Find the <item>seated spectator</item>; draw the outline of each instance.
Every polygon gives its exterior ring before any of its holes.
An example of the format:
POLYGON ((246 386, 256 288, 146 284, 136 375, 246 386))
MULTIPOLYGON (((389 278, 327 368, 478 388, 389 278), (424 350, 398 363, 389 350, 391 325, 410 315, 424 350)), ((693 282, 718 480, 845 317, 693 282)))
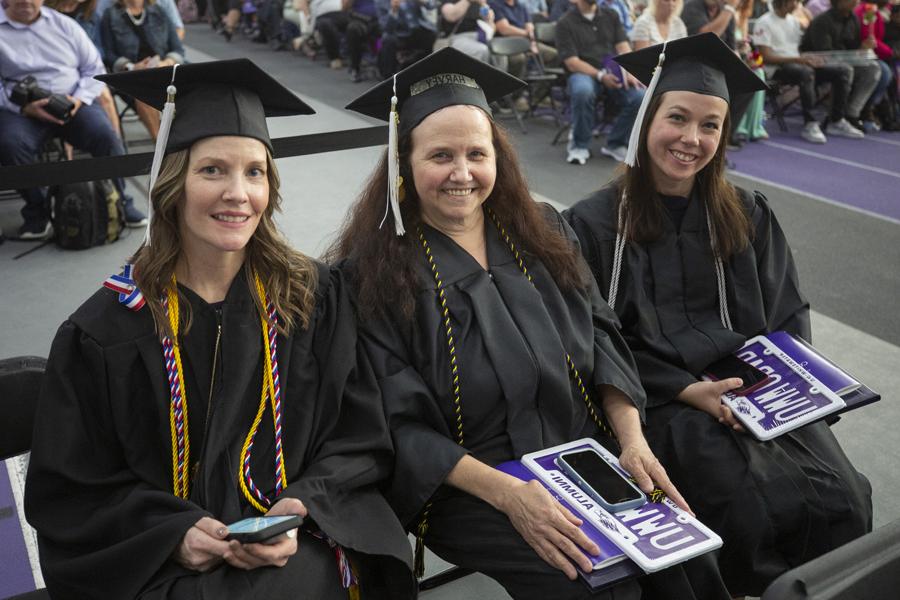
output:
POLYGON ((799 24, 793 14, 797 0, 772 0, 772 9, 756 21, 753 33, 753 40, 763 59, 767 75, 775 81, 798 86, 804 121, 801 137, 808 142, 822 144, 827 143, 827 138, 812 113, 817 100, 816 84, 826 82, 831 84, 831 108, 825 129, 827 134, 853 138, 863 138, 863 132, 850 124, 845 118, 847 103, 853 79, 853 68, 846 64, 825 64, 821 58, 813 56, 801 56, 799 50, 802 34, 799 24))
POLYGON ((488 0, 441 0, 440 8, 441 38, 436 44, 435 48, 449 45, 474 58, 486 62, 490 62, 490 51, 487 45, 488 38, 485 30, 494 32, 495 16, 488 4, 488 0))
MULTIPOLYGON (((735 29, 738 0, 686 0, 681 16, 689 35, 706 32, 712 32, 719 36, 727 46, 737 52, 738 48, 735 36, 735 29)), ((753 99, 753 94, 739 94, 732 98, 729 107, 730 123, 735 124, 740 122, 753 99)), ((732 132, 731 138, 727 141, 727 145, 733 147, 739 147, 741 143, 732 132)))
POLYGON ((379 23, 382 31, 381 46, 378 57, 380 74, 384 78, 391 76, 401 68, 429 54, 437 37, 436 24, 427 18, 424 11, 435 8, 434 0, 376 0, 379 23))
MULTIPOLYGON (((490 0, 489 5, 494 12, 494 16, 497 35, 505 37, 523 37, 529 39, 531 53, 537 55, 539 54, 544 65, 549 66, 555 66, 559 63, 557 49, 544 43, 536 41, 534 24, 528 8, 518 0, 490 0)), ((523 78, 526 74, 527 64, 525 55, 510 57, 502 62, 498 62, 496 66, 519 78, 523 78)))
MULTIPOLYGON (((178 37, 173 23, 163 11, 155 4, 155 0, 118 0, 103 15, 101 27, 105 61, 111 72, 118 72, 168 66, 184 62, 184 49, 178 37)), ((154 140, 158 135, 160 123, 160 112, 138 100, 128 99, 134 106, 138 116, 154 140)))
POLYGON ((895 4, 891 6, 890 19, 885 26, 884 42, 891 47, 893 55, 893 64, 896 66, 898 59, 900 59, 900 4, 895 4))
MULTIPOLYGON (((340 52, 341 38, 349 23, 349 14, 343 10, 342 0, 309 0, 308 5, 308 16, 315 32, 319 32, 331 69, 339 70, 343 68, 340 52)), ((299 9, 303 12, 302 2, 299 9)))
MULTIPOLYGON (((74 19, 85 31, 98 51, 102 53, 101 33, 100 28, 101 14, 96 10, 97 0, 47 0, 45 3, 47 7, 51 8, 74 19)), ((96 99, 108 117, 114 129, 121 137, 121 126, 117 108, 112 94, 105 85, 96 99)))
MULTIPOLYGON (((831 8, 815 17, 801 39, 800 52, 816 52, 844 50, 872 49, 876 45, 873 38, 862 39, 860 24, 853 11, 858 0, 831 0, 831 8)), ((852 85, 845 111, 845 117, 850 125, 860 131, 865 131, 861 118, 862 110, 878 85, 882 70, 876 60, 852 65, 853 72, 852 85)))
POLYGON ((685 37, 687 36, 687 30, 680 16, 683 6, 683 0, 652 0, 647 8, 635 22, 631 40, 636 51, 645 47, 685 37))
MULTIPOLYGON (((42 6, 42 0, 16 2, 0 7, 0 134, 0 165, 22 165, 36 162, 42 145, 52 136, 60 136, 65 141, 96 156, 124 155, 122 142, 101 107, 94 101, 105 85, 92 78, 105 72, 100 55, 85 32, 74 20, 42 6), (66 121, 48 111, 49 98, 27 101, 21 106, 11 101, 10 94, 13 87, 28 76, 33 76, 41 88, 64 97, 72 104, 66 121)), ((20 239, 41 239, 51 236, 51 207, 46 191, 40 188, 18 190, 26 202, 21 212, 25 223, 19 229, 20 239)), ((140 226, 146 223, 146 218, 133 204, 133 199, 126 195, 123 179, 115 179, 115 186, 124 200, 126 225, 140 226)))
MULTIPOLYGON (((185 32, 184 23, 180 13, 176 4, 176 0, 156 0, 155 4, 160 9, 168 16, 171 21, 180 40, 184 40, 185 32)), ((98 0, 97 5, 96 12, 101 19, 105 13, 117 0, 98 0)), ((203 5, 203 11, 199 12, 205 12, 206 7, 203 5)), ((234 22, 236 27, 237 21, 234 22)))
POLYGON ((875 89, 863 109, 861 117, 864 124, 875 123, 876 113, 880 123, 879 128, 891 131, 900 130, 900 123, 896 123, 892 108, 892 100, 887 97, 887 91, 894 79, 894 73, 889 63, 893 58, 893 49, 884 42, 885 24, 881 11, 882 7, 887 6, 889 0, 875 0, 875 3, 860 3, 854 11, 860 22, 861 29, 860 34, 865 44, 873 44, 872 49, 878 58, 878 65, 881 71, 879 79, 875 89))
POLYGON ((350 63, 350 77, 352 82, 360 82, 364 80, 361 71, 361 61, 367 47, 374 48, 375 41, 380 37, 381 33, 377 15, 375 0, 342 0, 343 10, 349 12, 349 21, 345 32, 346 42, 350 63))
MULTIPOLYGON (((739 56, 756 76, 765 82, 766 76, 761 64, 759 54, 751 47, 749 29, 749 22, 754 11, 755 0, 739 0, 736 10, 735 25, 735 41, 739 56)), ((740 143, 748 140, 752 141, 769 138, 764 126, 765 116, 765 91, 761 90, 753 93, 747 109, 739 122, 732 125, 734 129, 733 138, 740 143)))
POLYGON ((567 158, 568 163, 584 165, 591 154, 589 149, 595 124, 596 100, 600 94, 609 94, 620 109, 601 153, 619 162, 624 160, 631 129, 643 96, 642 85, 628 73, 617 68, 611 60, 613 56, 631 51, 622 23, 614 10, 595 4, 593 0, 571 0, 577 9, 566 13, 557 23, 556 40, 560 58, 569 73, 568 88, 571 104, 571 127, 567 158))

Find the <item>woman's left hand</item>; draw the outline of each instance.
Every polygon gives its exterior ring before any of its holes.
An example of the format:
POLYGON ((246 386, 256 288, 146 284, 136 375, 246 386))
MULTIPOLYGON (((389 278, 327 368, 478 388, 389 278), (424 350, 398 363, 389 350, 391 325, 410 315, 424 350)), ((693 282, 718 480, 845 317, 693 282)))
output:
MULTIPOLYGON (((224 560, 233 567, 248 570, 268 566, 284 567, 289 559, 298 551, 298 529, 293 529, 265 542, 244 544, 233 540, 229 543, 229 548, 224 556, 224 560)), ((304 518, 307 514, 307 510, 299 499, 291 498, 284 498, 276 503, 268 512, 266 516, 291 515, 299 515, 304 518)))
POLYGON ((619 459, 620 465, 633 477, 642 491, 649 494, 654 489, 654 485, 659 487, 676 505, 694 515, 688 504, 671 481, 662 465, 645 442, 636 442, 622 447, 619 459))

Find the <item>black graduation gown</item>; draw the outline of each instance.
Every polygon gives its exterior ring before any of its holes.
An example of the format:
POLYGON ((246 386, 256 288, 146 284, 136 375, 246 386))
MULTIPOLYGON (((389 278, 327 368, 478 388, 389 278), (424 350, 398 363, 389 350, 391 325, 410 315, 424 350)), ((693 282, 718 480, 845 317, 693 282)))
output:
MULTIPOLYGON (((484 219, 489 270, 484 270, 477 261, 450 238, 425 225, 423 229, 443 284, 450 313, 459 371, 464 447, 457 444, 449 349, 437 286, 423 252, 417 266, 419 277, 414 320, 396 314, 361 324, 361 339, 368 352, 379 383, 394 442, 397 461, 387 497, 405 525, 414 529, 421 510, 431 498, 426 545, 447 561, 478 570, 498 580, 514 598, 581 598, 590 594, 580 581, 571 582, 543 561, 513 528, 507 517, 479 499, 442 484, 456 463, 467 453, 491 465, 521 457, 525 453, 599 433, 569 375, 564 355, 569 352, 599 412, 595 388, 606 383, 626 392, 643 416, 644 396, 631 355, 618 331, 617 320, 592 282, 583 290, 561 291, 541 262, 526 253, 523 257, 535 284, 528 281, 489 218, 484 219)), ((659 575, 671 585, 673 599, 728 597, 711 559, 709 565, 695 565, 704 581, 692 590, 683 571, 659 575)), ((640 594, 633 581, 606 592, 608 598, 634 598, 640 594)), ((573 243, 578 243, 566 223, 548 206, 548 216, 573 243)))
MULTIPOLYGON (((692 197, 684 215, 680 233, 668 218, 665 233, 657 242, 625 245, 615 310, 621 320, 623 334, 633 352, 648 399, 646 438, 698 516, 722 536, 725 542, 719 565, 732 593, 758 595, 779 574, 871 530, 872 513, 870 484, 850 463, 825 423, 808 426, 768 442, 759 442, 747 434, 736 433, 708 415, 675 400, 679 392, 697 379, 706 365, 738 349, 748 337, 782 329, 810 340, 809 305, 801 292, 790 248, 764 196, 741 191, 742 200, 752 221, 754 235, 749 246, 724 264, 728 306, 734 331, 726 329, 720 321, 716 278, 703 202, 692 197)), ((614 188, 608 186, 564 212, 579 238, 583 252, 604 296, 609 291, 617 223, 614 188)))
MULTIPOLYGON (((211 516, 227 524, 257 513, 241 495, 237 477, 241 448, 260 402, 263 364, 260 320, 243 271, 235 279, 221 308, 221 342, 215 375, 212 368, 218 320, 217 311, 185 287, 180 296, 192 305, 193 325, 182 341, 192 465, 199 461, 188 501, 173 495, 168 385, 161 347, 148 308, 135 313, 118 304, 116 293, 102 288, 61 325, 51 349, 39 406, 25 496, 26 516, 38 532, 42 571, 53 598, 247 598, 345 597, 334 555, 325 543, 303 534, 297 552, 283 568, 263 568, 245 572, 223 564, 205 575, 186 570, 169 558, 189 528, 203 516, 211 516)), ((357 353, 355 315, 339 273, 320 265, 316 304, 309 328, 278 338, 279 371, 283 402, 283 444, 288 485, 280 497, 300 498, 314 523, 356 558, 364 597, 401 598, 415 596, 409 543, 398 521, 376 486, 391 467, 391 445, 374 380, 365 357, 357 353)), ((267 412, 254 442, 251 471, 257 486, 271 497, 274 487, 274 441, 271 414, 267 412)))

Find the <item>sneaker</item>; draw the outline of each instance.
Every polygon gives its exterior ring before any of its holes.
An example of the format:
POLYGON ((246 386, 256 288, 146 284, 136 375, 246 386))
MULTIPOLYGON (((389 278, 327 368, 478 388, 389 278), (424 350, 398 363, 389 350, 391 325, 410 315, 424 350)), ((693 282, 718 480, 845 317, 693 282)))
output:
POLYGON ((602 154, 611 158, 618 162, 624 162, 627 154, 627 146, 616 146, 612 147, 608 146, 605 146, 600 149, 602 154))
POLYGON ((126 202, 124 206, 125 222, 126 226, 130 228, 139 228, 147 225, 148 221, 146 215, 134 206, 133 202, 126 202))
POLYGON ((520 96, 514 100, 513 104, 516 110, 523 113, 527 113, 530 109, 528 99, 523 96, 520 96))
POLYGON ((50 238, 53 232, 51 223, 47 220, 42 222, 37 222, 25 223, 18 229, 18 239, 23 240, 42 240, 50 238))
POLYGON ((881 127, 876 121, 872 120, 862 120, 863 129, 864 133, 876 133, 881 131, 881 127))
POLYGON ((358 69, 350 69, 350 78, 353 83, 358 83, 363 81, 363 77, 358 69))
POLYGON ((832 135, 856 139, 861 139, 865 137, 864 133, 861 129, 861 122, 859 127, 852 123, 847 118, 843 118, 838 121, 828 123, 825 133, 828 135, 832 135))
POLYGON ((330 61, 329 66, 331 69, 335 70, 339 70, 343 68, 343 63, 341 59, 339 58, 335 58, 330 61))
POLYGON ((827 143, 827 138, 816 121, 810 121, 805 124, 801 132, 802 139, 815 144, 823 144, 827 143))
POLYGON ((590 149, 573 147, 568 150, 567 157, 567 163, 573 164, 584 165, 590 157, 590 149))
POLYGON ((567 148, 567 152, 571 152, 574 148, 576 148, 574 140, 574 135, 572 130, 571 127, 568 133, 567 148))

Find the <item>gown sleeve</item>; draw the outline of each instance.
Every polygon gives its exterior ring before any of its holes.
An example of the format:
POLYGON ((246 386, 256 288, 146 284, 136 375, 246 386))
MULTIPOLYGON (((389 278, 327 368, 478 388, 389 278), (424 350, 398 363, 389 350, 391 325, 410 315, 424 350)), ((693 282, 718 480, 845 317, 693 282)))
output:
POLYGON ((622 333, 618 316, 609 306, 599 289, 597 280, 589 273, 590 269, 582 252, 580 239, 573 228, 561 215, 548 205, 547 207, 555 217, 561 232, 575 247, 578 254, 577 258, 588 277, 587 295, 589 300, 592 314, 594 347, 593 380, 594 386, 607 385, 613 386, 628 396, 637 408, 643 422, 647 399, 634 356, 622 333))
POLYGON ((145 483, 131 468, 113 422, 111 402, 127 402, 127 398, 110 398, 108 380, 121 375, 108 372, 108 350, 70 321, 61 326, 51 348, 40 397, 25 495, 26 516, 38 533, 42 569, 48 590, 56 598, 131 598, 164 565, 189 528, 208 513, 196 505, 145 483), (97 586, 97 577, 103 577, 104 586, 97 586))
POLYGON ((431 390, 408 358, 409 351, 399 331, 389 319, 374 319, 363 326, 362 344, 370 358, 382 395, 384 407, 394 444, 396 456, 393 475, 388 488, 388 499, 405 527, 412 527, 414 518, 467 451, 456 443, 446 424, 431 390))
MULTIPOLYGON (((411 570, 412 558, 409 543, 393 512, 378 487, 389 474, 392 460, 392 447, 376 383, 367 357, 357 343, 356 314, 339 271, 332 269, 320 278, 320 285, 328 285, 317 307, 313 352, 320 371, 320 379, 314 403, 301 401, 305 411, 313 412, 314 425, 303 472, 285 488, 285 496, 302 499, 310 516, 324 532, 341 545, 371 555, 389 556, 405 563, 411 570)), ((292 381, 303 380, 302 373, 291 373, 292 381)))
POLYGON ((762 292, 766 319, 766 332, 782 330, 795 334, 811 342, 811 332, 808 301, 800 291, 799 280, 791 249, 781 227, 763 194, 755 191, 752 217, 755 227, 755 234, 753 244, 757 259, 757 271, 762 292))

